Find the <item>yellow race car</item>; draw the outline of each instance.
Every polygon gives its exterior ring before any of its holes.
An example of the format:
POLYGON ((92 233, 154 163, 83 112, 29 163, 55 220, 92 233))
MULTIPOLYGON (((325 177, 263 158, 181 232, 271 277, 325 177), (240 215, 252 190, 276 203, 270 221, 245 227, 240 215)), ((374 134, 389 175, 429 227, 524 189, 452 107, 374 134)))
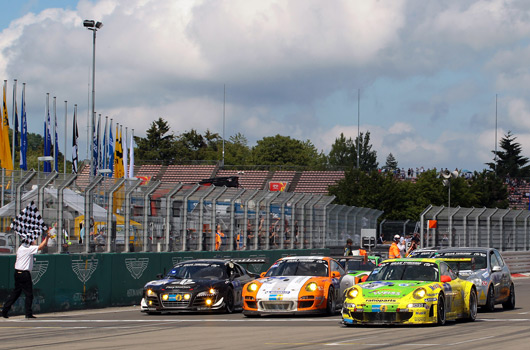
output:
POLYGON ((347 326, 363 324, 433 324, 444 325, 447 320, 463 319, 474 322, 477 314, 478 299, 475 285, 468 281, 461 279, 453 272, 445 261, 434 259, 407 259, 400 259, 386 260, 375 269, 366 280, 346 290, 342 311, 342 323, 347 326))

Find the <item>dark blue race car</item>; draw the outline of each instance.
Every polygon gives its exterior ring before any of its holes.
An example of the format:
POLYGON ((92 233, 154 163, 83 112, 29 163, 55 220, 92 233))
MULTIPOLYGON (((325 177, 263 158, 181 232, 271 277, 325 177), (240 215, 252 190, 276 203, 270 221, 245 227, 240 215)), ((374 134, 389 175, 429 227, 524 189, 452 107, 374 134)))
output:
POLYGON ((150 314, 155 314, 163 312, 207 311, 218 310, 230 313, 242 309, 242 288, 244 284, 251 281, 255 277, 244 268, 231 260, 223 260, 209 259, 207 260, 191 260, 176 264, 164 278, 148 282, 144 287, 143 297, 141 303, 141 311, 150 314))

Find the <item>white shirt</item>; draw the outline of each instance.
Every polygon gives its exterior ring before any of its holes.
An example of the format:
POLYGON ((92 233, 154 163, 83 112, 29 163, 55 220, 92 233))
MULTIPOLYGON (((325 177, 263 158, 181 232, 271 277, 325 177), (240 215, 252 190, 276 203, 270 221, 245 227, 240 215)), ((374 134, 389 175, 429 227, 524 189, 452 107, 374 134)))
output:
POLYGON ((38 245, 21 245, 18 250, 16 255, 15 270, 31 271, 33 267, 33 255, 38 252, 38 245))

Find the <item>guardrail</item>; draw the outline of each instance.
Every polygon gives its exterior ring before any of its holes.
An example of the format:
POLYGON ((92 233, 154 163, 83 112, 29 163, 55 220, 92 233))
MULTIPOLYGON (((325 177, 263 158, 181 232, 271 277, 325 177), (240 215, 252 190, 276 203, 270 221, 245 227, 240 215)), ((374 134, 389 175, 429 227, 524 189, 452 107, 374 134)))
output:
POLYGON ((519 273, 530 272, 530 252, 503 251, 502 255, 504 259, 508 265, 511 273, 519 273))

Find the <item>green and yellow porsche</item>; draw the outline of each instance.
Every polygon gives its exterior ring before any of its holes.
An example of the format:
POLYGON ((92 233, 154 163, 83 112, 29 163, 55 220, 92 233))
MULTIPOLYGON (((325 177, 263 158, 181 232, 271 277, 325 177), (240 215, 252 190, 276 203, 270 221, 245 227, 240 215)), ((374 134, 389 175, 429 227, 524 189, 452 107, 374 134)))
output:
POLYGON ((370 275, 366 280, 346 290, 342 311, 342 323, 347 326, 366 324, 433 324, 444 325, 447 320, 462 319, 472 321, 476 319, 478 302, 476 289, 473 283, 459 278, 444 261, 430 258, 418 259, 407 258, 387 260, 381 263, 370 275))

